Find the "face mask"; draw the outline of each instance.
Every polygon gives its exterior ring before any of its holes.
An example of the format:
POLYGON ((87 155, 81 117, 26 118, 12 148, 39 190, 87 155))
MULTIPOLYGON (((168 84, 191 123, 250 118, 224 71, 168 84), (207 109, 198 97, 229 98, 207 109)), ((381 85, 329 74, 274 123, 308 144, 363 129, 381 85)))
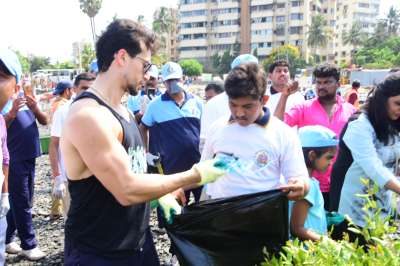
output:
POLYGON ((154 88, 147 88, 147 95, 149 95, 154 96, 155 94, 156 89, 154 88))
POLYGON ((171 81, 173 82, 169 82, 168 91, 171 94, 176 94, 181 92, 182 90, 183 92, 183 87, 182 83, 181 83, 178 81, 171 81))

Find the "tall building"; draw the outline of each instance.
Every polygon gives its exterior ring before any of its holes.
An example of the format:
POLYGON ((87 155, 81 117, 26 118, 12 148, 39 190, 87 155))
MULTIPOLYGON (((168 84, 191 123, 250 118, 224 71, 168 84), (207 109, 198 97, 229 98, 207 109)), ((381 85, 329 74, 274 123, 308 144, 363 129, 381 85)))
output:
POLYGON ((372 34, 377 23, 377 19, 379 12, 380 4, 380 0, 337 0, 336 15, 336 22, 335 32, 337 33, 335 54, 336 56, 335 60, 337 63, 350 62, 351 52, 354 48, 350 45, 346 45, 341 41, 343 33, 349 31, 354 23, 360 23, 363 31, 367 33, 372 34))
POLYGON ((195 58, 207 64, 214 53, 220 54, 229 49, 233 50, 240 46, 240 53, 250 53, 256 49, 259 57, 264 58, 276 47, 287 44, 296 45, 306 59, 313 53, 319 54, 322 60, 337 63, 349 59, 351 47, 342 44, 342 34, 344 30, 348 30, 354 21, 359 20, 369 30, 373 29, 373 20, 377 18, 380 0, 239 0, 181 0, 179 6, 179 15, 178 44, 179 58, 195 58), (327 27, 333 32, 326 48, 311 49, 307 44, 307 32, 313 16, 321 13, 327 21, 327 27), (343 15, 345 9, 347 16, 343 15))

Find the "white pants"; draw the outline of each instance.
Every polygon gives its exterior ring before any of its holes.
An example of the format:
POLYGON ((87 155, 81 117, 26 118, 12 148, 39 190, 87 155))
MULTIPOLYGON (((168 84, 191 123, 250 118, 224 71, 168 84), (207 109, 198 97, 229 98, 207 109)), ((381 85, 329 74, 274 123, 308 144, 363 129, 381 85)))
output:
POLYGON ((5 216, 1 218, 0 219, 0 266, 3 266, 5 263, 6 256, 5 251, 5 241, 6 235, 7 223, 6 216, 5 216))

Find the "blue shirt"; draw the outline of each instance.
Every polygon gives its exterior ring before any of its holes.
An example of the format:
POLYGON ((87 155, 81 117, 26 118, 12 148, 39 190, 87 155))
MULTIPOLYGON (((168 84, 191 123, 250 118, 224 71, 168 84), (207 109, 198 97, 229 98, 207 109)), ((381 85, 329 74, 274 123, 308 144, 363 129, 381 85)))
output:
MULTIPOLYGON (((324 208, 324 200, 321 192, 319 187, 319 183, 313 176, 310 180, 310 188, 308 193, 304 199, 308 202, 310 206, 308 212, 304 225, 304 227, 322 235, 327 235, 327 225, 326 216, 324 208)), ((294 203, 293 201, 289 201, 289 220, 290 222, 293 207, 294 203)))
POLYGON ((41 155, 40 147, 39 134, 38 128, 36 122, 36 118, 32 111, 26 106, 23 106, 17 113, 16 117, 11 123, 7 130, 7 143, 9 151, 10 157, 10 162, 15 162, 27 160, 36 158, 41 155))
POLYGON ((139 99, 141 95, 141 93, 135 96, 129 95, 127 102, 127 107, 131 112, 135 114, 140 111, 139 99))
MULTIPOLYGON (((128 98, 127 103, 127 108, 134 114, 135 114, 141 111, 141 102, 144 97, 146 97, 148 100, 149 101, 153 100, 153 98, 148 96, 144 90, 142 90, 138 93, 138 95, 133 96, 131 94, 128 98)), ((158 88, 157 90, 156 88, 154 97, 161 95, 161 93, 158 88)))
POLYGON ((165 174, 170 174, 188 170, 196 163, 200 160, 199 142, 200 140, 200 122, 203 106, 202 101, 197 97, 185 92, 185 99, 183 104, 179 107, 169 94, 165 93, 153 100, 149 105, 142 119, 143 125, 149 128, 149 152, 156 155, 159 153, 161 157, 161 162, 165 174))

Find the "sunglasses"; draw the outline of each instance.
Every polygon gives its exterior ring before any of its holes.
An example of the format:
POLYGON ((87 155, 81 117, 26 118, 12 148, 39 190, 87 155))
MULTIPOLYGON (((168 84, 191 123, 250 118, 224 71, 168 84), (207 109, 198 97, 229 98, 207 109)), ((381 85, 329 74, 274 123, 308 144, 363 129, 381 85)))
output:
POLYGON ((138 56, 134 57, 140 59, 143 63, 143 71, 145 75, 148 71, 149 71, 153 64, 150 62, 138 56))

